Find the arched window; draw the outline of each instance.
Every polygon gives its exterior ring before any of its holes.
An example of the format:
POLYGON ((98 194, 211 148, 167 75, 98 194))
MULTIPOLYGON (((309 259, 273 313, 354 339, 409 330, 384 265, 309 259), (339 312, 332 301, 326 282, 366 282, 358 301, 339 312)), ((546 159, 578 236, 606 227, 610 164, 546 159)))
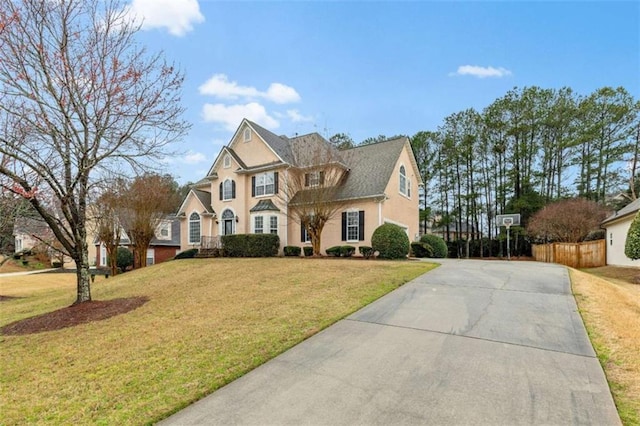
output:
POLYGON ((226 154, 223 161, 223 167, 225 168, 229 168, 231 165, 231 159, 230 155, 226 154))
POLYGON ((407 181, 405 167, 401 165, 399 173, 399 189, 400 193, 401 193, 408 196, 407 185, 407 181))
POLYGON ((220 195, 220 200, 228 200, 235 199, 236 194, 235 193, 235 181, 230 179, 226 179, 225 181, 220 183, 219 187, 220 195))
POLYGON ((201 237, 201 221, 199 213, 193 212, 189 217, 189 233, 188 231, 189 239, 189 244, 199 244, 201 237))

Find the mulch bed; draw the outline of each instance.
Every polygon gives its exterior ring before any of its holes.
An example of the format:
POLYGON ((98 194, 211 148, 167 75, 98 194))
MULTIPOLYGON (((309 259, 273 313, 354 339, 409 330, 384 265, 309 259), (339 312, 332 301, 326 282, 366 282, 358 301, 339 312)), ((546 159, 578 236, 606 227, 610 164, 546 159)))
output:
POLYGON ((51 312, 14 322, 6 325, 0 328, 0 333, 4 335, 24 335, 57 330, 82 324, 106 319, 129 312, 143 305, 150 300, 146 297, 131 297, 129 298, 122 298, 103 301, 92 301, 70 306, 51 312))

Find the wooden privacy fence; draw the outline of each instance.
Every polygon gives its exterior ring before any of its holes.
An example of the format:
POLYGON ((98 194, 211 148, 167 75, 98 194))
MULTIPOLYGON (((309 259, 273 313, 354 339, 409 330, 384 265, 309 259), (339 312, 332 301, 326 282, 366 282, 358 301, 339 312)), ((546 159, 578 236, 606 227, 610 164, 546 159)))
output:
POLYGON ((606 240, 600 240, 578 243, 557 243, 537 245, 532 245, 532 254, 535 260, 550 263, 557 263, 576 268, 589 268, 602 266, 606 266, 606 240))

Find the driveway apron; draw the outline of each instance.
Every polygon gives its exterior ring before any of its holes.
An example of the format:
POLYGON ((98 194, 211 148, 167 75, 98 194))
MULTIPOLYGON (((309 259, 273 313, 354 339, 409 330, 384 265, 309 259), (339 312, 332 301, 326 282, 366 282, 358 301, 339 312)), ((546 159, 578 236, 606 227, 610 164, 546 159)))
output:
POLYGON ((589 341, 571 292, 568 271, 564 267, 542 263, 462 260, 443 260, 441 265, 321 332, 214 393, 166 419, 162 424, 333 425, 387 425, 391 424, 474 425, 564 424, 619 425, 620 421, 604 375, 589 341))

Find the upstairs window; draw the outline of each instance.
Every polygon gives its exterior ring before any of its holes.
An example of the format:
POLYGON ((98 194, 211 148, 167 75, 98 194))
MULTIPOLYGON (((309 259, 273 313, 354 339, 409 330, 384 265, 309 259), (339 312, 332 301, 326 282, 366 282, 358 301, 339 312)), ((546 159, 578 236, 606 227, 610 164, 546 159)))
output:
POLYGON ((408 189, 406 173, 405 167, 401 165, 399 173, 399 192, 404 195, 409 196, 408 189))
POLYGON ((230 168, 231 166, 231 158, 229 154, 225 155, 223 162, 223 167, 226 168, 230 168))
POLYGON ((305 176, 305 186, 308 187, 312 187, 319 186, 324 184, 324 171, 317 171, 315 172, 306 173, 305 176))
POLYGON ((243 133, 243 138, 244 142, 249 142, 251 139, 251 131, 249 128, 245 128, 245 129, 243 133))
POLYGON ((272 195, 278 192, 278 172, 266 172, 252 177, 252 196, 259 196, 272 195))
POLYGON ((235 181, 230 179, 226 179, 225 181, 220 183, 220 200, 228 200, 235 199, 236 197, 235 181))

